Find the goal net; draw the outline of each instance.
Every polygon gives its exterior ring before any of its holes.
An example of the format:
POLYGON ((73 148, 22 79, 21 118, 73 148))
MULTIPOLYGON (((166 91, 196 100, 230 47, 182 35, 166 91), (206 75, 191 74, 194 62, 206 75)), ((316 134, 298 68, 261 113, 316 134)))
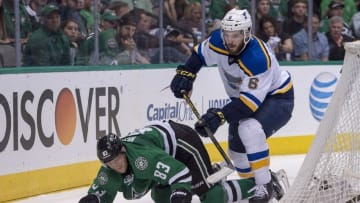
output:
POLYGON ((280 202, 293 203, 303 202, 318 203, 343 203, 360 202, 360 41, 345 44, 345 48, 346 52, 341 75, 336 88, 326 112, 320 124, 308 153, 294 181, 289 189, 280 202))

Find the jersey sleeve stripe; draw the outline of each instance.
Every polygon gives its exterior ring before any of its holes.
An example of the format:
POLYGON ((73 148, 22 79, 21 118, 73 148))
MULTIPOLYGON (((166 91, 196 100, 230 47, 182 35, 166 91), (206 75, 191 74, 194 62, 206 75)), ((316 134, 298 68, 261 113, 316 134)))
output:
POLYGON ((251 168, 254 170, 260 169, 262 168, 270 165, 270 159, 271 158, 267 157, 261 160, 253 161, 254 162, 250 161, 251 168))
MULTIPOLYGON (((205 67, 206 65, 207 67, 205 59, 202 52, 202 45, 203 47, 202 43, 199 44, 194 47, 195 54, 196 52, 199 57, 203 65, 204 63, 205 67)), ((203 43, 205 43, 204 41, 203 43)))
POLYGON ((246 156, 248 156, 248 160, 251 161, 253 161, 265 158, 269 156, 269 150, 264 150, 266 151, 263 151, 255 153, 251 153, 246 156))
POLYGON ((224 183, 224 187, 227 192, 229 201, 232 202, 236 202, 238 201, 238 197, 237 194, 241 194, 241 190, 240 193, 237 191, 236 192, 235 184, 231 181, 227 181, 224 183))
POLYGON ((245 92, 241 92, 240 95, 240 100, 249 108, 254 112, 256 111, 261 104, 261 102, 254 96, 250 94, 245 92))
POLYGON ((171 185, 175 183, 185 183, 190 182, 192 181, 192 177, 188 168, 184 168, 183 170, 176 174, 172 177, 169 179, 169 183, 167 184, 171 185))
POLYGON ((176 151, 176 140, 175 133, 171 128, 170 126, 166 127, 164 124, 166 123, 161 123, 161 125, 152 125, 151 127, 155 128, 158 132, 162 135, 165 148, 165 150, 167 153, 173 157, 175 157, 176 151))

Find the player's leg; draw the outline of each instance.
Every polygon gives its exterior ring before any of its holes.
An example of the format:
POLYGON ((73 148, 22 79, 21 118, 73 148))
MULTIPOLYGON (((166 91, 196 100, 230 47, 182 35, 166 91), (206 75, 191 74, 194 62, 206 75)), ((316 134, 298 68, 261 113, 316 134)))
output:
POLYGON ((245 148, 241 140, 240 139, 238 132, 238 128, 239 124, 237 123, 230 123, 229 126, 229 134, 228 139, 229 147, 228 151, 229 157, 233 160, 235 168, 238 174, 241 178, 246 178, 253 177, 253 173, 251 170, 250 164, 248 160, 245 148))
POLYGON ((253 178, 249 178, 247 179, 243 179, 231 180, 225 181, 221 183, 215 184, 209 191, 204 194, 200 196, 201 203, 220 203, 235 202, 239 202, 240 200, 244 200, 250 197, 250 196, 254 194, 252 193, 247 192, 252 188, 254 187, 255 183, 253 178))
POLYGON ((272 96, 264 101, 260 108, 256 111, 254 118, 246 119, 239 122, 238 132, 241 140, 245 147, 247 153, 257 186, 255 188, 255 194, 252 199, 256 202, 265 199, 271 198, 274 185, 270 184, 271 176, 269 168, 270 161, 268 143, 267 145, 266 139, 283 126, 290 120, 293 107, 293 99, 285 99, 286 95, 272 96))
POLYGON ((272 191, 272 185, 268 183, 270 183, 271 177, 269 169, 270 159, 269 154, 269 150, 268 145, 266 141, 266 135, 262 128, 261 124, 257 120, 252 118, 250 118, 241 120, 238 124, 230 124, 229 129, 229 155, 233 160, 237 171, 240 177, 250 177, 254 176, 257 187, 254 188, 255 195, 253 199, 267 200, 271 199, 272 191))
POLYGON ((252 118, 247 118, 249 119, 244 119, 239 122, 238 131, 239 137, 244 146, 246 150, 247 157, 250 163, 251 171, 254 175, 256 186, 253 188, 254 192, 254 196, 250 200, 250 202, 264 202, 269 201, 272 197, 272 192, 271 175, 269 170, 270 160, 269 153, 269 149, 268 145, 266 141, 266 136, 264 132, 260 123, 256 119, 252 118))
POLYGON ((212 185, 207 182, 206 179, 213 171, 208 153, 199 136, 193 129, 188 126, 178 123, 169 120, 170 127, 171 126, 175 132, 177 140, 177 147, 176 154, 175 158, 180 161, 184 163, 189 169, 191 173, 192 177, 192 190, 193 194, 200 195, 208 191, 212 186, 212 185))

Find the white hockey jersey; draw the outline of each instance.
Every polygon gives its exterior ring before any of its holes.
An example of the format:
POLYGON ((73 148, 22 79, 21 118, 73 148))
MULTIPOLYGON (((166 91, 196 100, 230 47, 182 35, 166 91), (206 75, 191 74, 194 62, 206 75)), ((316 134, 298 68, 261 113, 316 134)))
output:
POLYGON ((226 91, 231 99, 239 99, 254 113, 268 95, 283 94, 290 90, 292 86, 292 82, 290 74, 286 71, 280 69, 279 64, 275 56, 263 41, 253 36, 250 40, 245 49, 237 56, 230 56, 228 51, 222 38, 220 30, 215 30, 212 35, 201 43, 194 47, 195 52, 196 52, 205 66, 218 65, 219 71, 226 91))

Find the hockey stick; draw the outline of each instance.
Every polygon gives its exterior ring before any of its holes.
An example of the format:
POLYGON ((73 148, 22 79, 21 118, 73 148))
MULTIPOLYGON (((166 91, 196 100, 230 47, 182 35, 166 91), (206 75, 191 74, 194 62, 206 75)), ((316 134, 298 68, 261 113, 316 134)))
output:
MULTIPOLYGON (((208 183, 213 184, 219 181, 223 178, 229 175, 234 171, 234 167, 228 156, 226 154, 216 139, 213 134, 208 127, 205 126, 204 128, 208 136, 211 140, 224 159, 227 165, 223 168, 207 177, 207 179, 208 183)), ((201 120, 201 117, 199 113, 191 100, 185 91, 182 91, 182 93, 183 97, 190 107, 197 118, 199 120, 201 120)))

